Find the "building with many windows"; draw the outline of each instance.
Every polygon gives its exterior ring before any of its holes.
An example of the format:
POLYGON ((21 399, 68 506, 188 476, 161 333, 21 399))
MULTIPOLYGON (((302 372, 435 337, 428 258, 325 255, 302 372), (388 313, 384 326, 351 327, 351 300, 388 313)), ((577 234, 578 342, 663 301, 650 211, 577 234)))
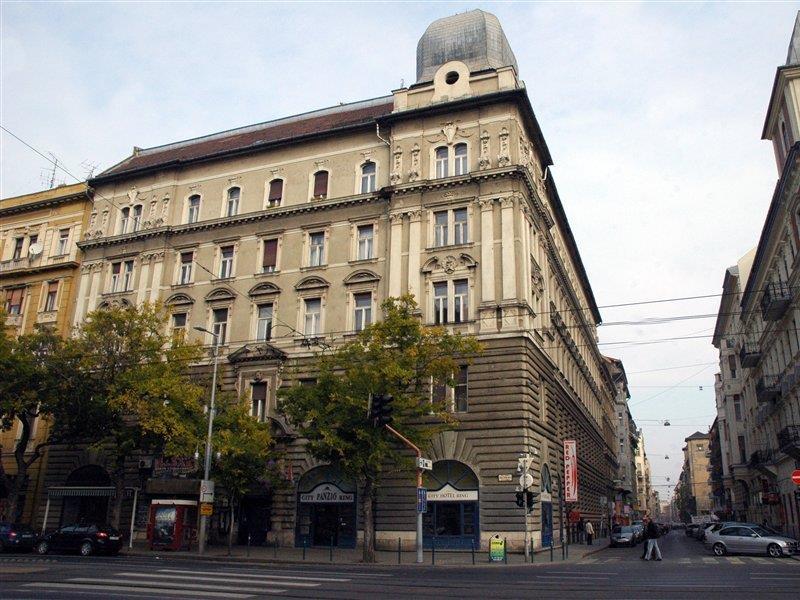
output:
MULTIPOLYGON (((30 333, 41 327, 51 328, 65 336, 71 328, 71 309, 76 299, 81 253, 76 244, 86 230, 91 200, 85 183, 58 187, 31 194, 0 200, 0 298, 5 314, 5 334, 16 335, 30 333)), ((42 488, 42 480, 46 457, 34 462, 30 472, 30 485, 22 505, 21 518, 27 522, 36 516, 36 498, 42 488)), ((0 432, 3 467, 8 473, 14 473, 16 469, 13 452, 20 434, 21 423, 17 421, 9 430, 0 432)), ((31 451, 47 434, 47 423, 37 418, 28 447, 31 451)))
MULTIPOLYGON (((613 383, 596 343, 600 315, 549 166, 552 160, 507 39, 495 16, 476 10, 432 22, 418 44, 416 82, 389 95, 147 149, 141 149, 90 181, 97 194, 89 228, 80 244, 87 257, 74 314, 76 325, 92 310, 106 305, 161 301, 167 304, 174 333, 221 346, 222 384, 251 404, 253 417, 272 421, 288 453, 286 472, 294 487, 289 492, 264 490, 244 501, 242 524, 259 540, 266 534, 285 543, 353 546, 361 531, 357 483, 344 479, 334 466, 314 463, 277 409, 277 389, 314 379, 310 366, 317 348, 342 342, 380 317, 380 303, 387 298, 413 293, 423 322, 479 337, 487 350, 472 365, 460 368, 454 389, 432 386, 431 394, 449 397, 460 428, 441 434, 426 452, 435 462, 424 484, 429 489, 424 539, 449 547, 469 547, 499 532, 514 546, 522 544, 525 519, 514 503, 514 472, 520 451, 535 454, 534 477, 539 493, 532 531, 537 546, 556 541, 566 507, 562 505, 563 439, 577 439, 580 491, 577 509, 597 522, 605 513, 617 470, 613 383)), ((386 481, 379 493, 375 514, 379 542, 414 541, 415 489, 412 474, 401 473, 386 481)), ((146 477, 150 457, 131 457, 131 478, 146 477)), ((143 502, 156 500, 169 486, 145 484, 143 502)), ((171 493, 189 499, 197 491, 174 485, 171 493)))
POLYGON ((614 399, 614 408, 616 416, 617 455, 618 467, 617 476, 614 481, 614 507, 612 512, 614 523, 627 524, 634 519, 633 508, 638 506, 637 464, 636 459, 639 446, 638 430, 629 409, 628 403, 630 396, 627 379, 622 361, 615 358, 605 357, 608 370, 615 384, 616 392, 614 399))

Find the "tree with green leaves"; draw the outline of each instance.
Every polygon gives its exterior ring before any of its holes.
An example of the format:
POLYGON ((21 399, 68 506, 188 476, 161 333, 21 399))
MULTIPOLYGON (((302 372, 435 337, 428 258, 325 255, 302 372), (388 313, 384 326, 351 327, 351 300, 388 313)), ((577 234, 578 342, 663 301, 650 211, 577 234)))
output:
POLYGON ((112 454, 111 480, 116 490, 110 518, 112 526, 119 527, 125 484, 125 465, 128 458, 136 453, 175 456, 192 454, 202 442, 205 421, 203 406, 207 390, 190 378, 189 366, 202 358, 202 347, 167 335, 167 315, 161 306, 146 304, 139 307, 115 307, 99 309, 89 314, 71 342, 80 361, 79 369, 91 391, 96 417, 101 423, 93 444, 112 454))
POLYGON ((334 464, 360 485, 364 524, 363 561, 375 561, 375 535, 372 509, 380 479, 388 464, 398 468, 410 468, 413 464, 404 448, 387 429, 374 427, 367 417, 371 394, 390 394, 393 398, 393 426, 418 447, 425 448, 433 437, 442 431, 455 427, 456 421, 445 402, 432 402, 431 397, 432 382, 454 386, 454 373, 483 349, 473 337, 450 333, 443 327, 423 326, 420 321, 413 296, 387 299, 382 305, 383 318, 360 332, 357 338, 318 356, 315 367, 317 378, 313 386, 293 386, 281 392, 280 408, 305 440, 307 452, 318 460, 334 464))
POLYGON ((217 408, 218 412, 214 425, 213 447, 218 456, 212 471, 213 479, 224 491, 228 498, 230 509, 230 518, 228 544, 229 552, 231 547, 236 513, 242 498, 257 485, 268 485, 273 488, 281 482, 276 465, 278 458, 269 423, 259 421, 250 414, 248 407, 241 399, 234 396, 223 397, 217 408))
MULTIPOLYGON (((0 463, 0 482, 7 492, 5 518, 15 520, 19 510, 19 499, 29 485, 31 468, 39 461, 49 446, 86 440, 91 437, 96 422, 92 404, 86 400, 87 385, 78 372, 79 358, 71 349, 70 344, 46 328, 14 338, 0 331, 0 430, 7 431, 19 427, 19 434, 12 449, 16 472, 7 474, 0 463)), ((5 322, 5 317, 0 310, 0 322, 5 322)))

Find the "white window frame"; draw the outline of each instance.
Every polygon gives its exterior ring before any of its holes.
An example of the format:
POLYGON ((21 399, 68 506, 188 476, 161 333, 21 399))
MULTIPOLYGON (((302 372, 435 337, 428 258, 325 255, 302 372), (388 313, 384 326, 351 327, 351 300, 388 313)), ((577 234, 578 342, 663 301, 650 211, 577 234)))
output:
POLYGON ((255 341, 269 341, 272 337, 272 330, 274 326, 275 316, 275 302, 272 301, 268 302, 260 302, 255 305, 255 341), (261 308, 266 306, 270 306, 270 316, 268 320, 264 319, 265 322, 269 322, 265 332, 266 334, 263 338, 261 334, 262 324, 262 319, 260 314, 261 308))
POLYGON ((186 211, 185 224, 193 224, 199 222, 200 218, 200 213, 202 205, 202 195, 193 192, 186 200, 186 211), (192 201, 195 197, 197 200, 196 208, 192 206, 192 201))
MULTIPOLYGON (((228 331, 231 320, 231 306, 215 306, 210 308, 209 313, 209 330, 220 338, 219 346, 227 345, 229 336, 228 331), (226 320, 218 322, 215 321, 215 310, 226 310, 226 320), (219 334, 221 330, 222 335, 219 334)), ((210 344, 213 345, 215 339, 213 335, 207 335, 210 339, 210 344)))
POLYGON ((242 188, 238 185, 232 185, 225 190, 223 201, 223 217, 233 217, 238 215, 241 204, 242 194, 242 188), (232 204, 231 194, 234 190, 238 190, 238 195, 232 204))
POLYGON ((188 330, 189 320, 189 311, 177 311, 171 314, 170 318, 171 338, 176 339, 179 335, 181 339, 185 339, 188 330), (175 321, 175 316, 182 315, 185 319, 183 326, 176 326, 175 321))
POLYGON ((460 175, 465 175, 469 173, 469 148, 466 142, 460 142, 453 145, 453 175, 459 176, 460 175), (463 155, 459 156, 457 152, 460 147, 463 147, 465 151, 463 155))
POLYGON ((120 217, 119 234, 123 234, 127 233, 128 225, 131 218, 131 207, 125 207, 121 209, 120 217))
POLYGON ((194 283, 194 272, 195 250, 179 250, 177 258, 177 285, 188 285, 194 283), (183 254, 191 254, 192 261, 188 263, 182 263, 183 254), (187 275, 185 279, 183 275, 187 275))
POLYGON ((43 296, 42 312, 49 312, 56 311, 58 307, 58 298, 61 292, 61 281, 57 280, 50 280, 43 282, 43 291, 42 298, 43 296), (52 296, 53 300, 51 306, 49 301, 51 297, 49 289, 51 283, 57 283, 56 293, 52 296))
POLYGON ((135 269, 134 260, 126 260, 122 262, 122 272, 121 274, 123 291, 127 292, 132 290, 135 276, 135 269))
POLYGON ((258 381, 249 381, 250 394, 250 416, 262 423, 266 421, 270 403, 270 382, 267 380, 262 380, 258 381), (253 391, 254 385, 264 385, 265 391, 263 400, 256 407, 253 391))
POLYGON ((279 235, 275 236, 267 236, 260 239, 259 245, 258 273, 275 273, 280 272, 282 241, 282 236, 279 235), (273 270, 265 272, 263 263, 264 259, 264 253, 266 242, 276 240, 276 251, 275 264, 273 270))
POLYGON ((438 146, 433 149, 433 158, 434 178, 437 179, 445 178, 450 176, 450 146, 438 146), (440 150, 444 150, 443 156, 440 156, 440 150))
POLYGON ((223 246, 219 246, 218 251, 219 260, 217 273, 218 275, 218 279, 228 279, 235 276, 235 268, 236 248, 236 244, 227 244, 223 246), (223 255, 226 248, 231 248, 231 255, 228 259, 223 255))
POLYGON ((449 212, 448 218, 452 220, 453 245, 469 244, 469 211, 467 207, 453 208, 449 212), (463 212, 466 218, 462 221, 456 221, 456 212, 463 212))
POLYGON ((450 286, 448 281, 437 281, 432 283, 431 291, 433 316, 432 322, 437 325, 444 325, 449 323, 448 318, 448 311, 450 303, 450 286), (442 285, 445 292, 445 296, 437 295, 437 288, 442 289, 442 285))
POLYGON ((286 178, 281 176, 277 176, 265 182, 264 205, 264 209, 271 208, 276 208, 284 205, 286 190, 286 178), (275 181, 282 181, 281 199, 276 205, 271 205, 269 197, 272 184, 275 181))
POLYGON ((308 248, 307 257, 307 266, 312 267, 320 267, 326 265, 326 254, 327 230, 315 230, 307 233, 307 244, 308 248), (312 244, 314 236, 321 235, 322 239, 321 245, 316 245, 312 244), (319 248, 318 252, 314 251, 319 248))
POLYGON ((60 256, 68 254, 69 250, 69 241, 71 232, 71 228, 65 228, 63 229, 59 229, 59 235, 58 242, 57 255, 60 256), (66 233, 66 237, 62 236, 65 231, 66 233))
POLYGON ((361 223, 355 225, 355 240, 356 244, 355 253, 355 260, 370 260, 375 258, 375 240, 377 226, 373 223, 361 223), (360 231, 365 228, 371 228, 371 235, 368 237, 362 237, 360 231))
POLYGON ((321 296, 311 296, 302 298, 303 308, 303 335, 307 337, 317 337, 321 335, 322 331, 323 297, 321 296), (315 301, 319 303, 319 310, 315 313, 308 310, 310 301, 315 301))
POLYGON ((470 298, 469 281, 466 277, 462 279, 455 279, 452 281, 453 295, 453 311, 452 313, 453 323, 462 323, 469 320, 469 312, 470 298), (463 294, 458 294, 456 288, 456 283, 463 283, 465 287, 463 294), (459 315, 459 319, 455 320, 457 315, 459 315))
POLYGON ((142 226, 143 212, 143 204, 137 204, 132 207, 131 213, 132 231, 134 233, 140 231, 142 226))
POLYGON ((470 321, 470 314, 473 304, 473 280, 465 274, 461 276, 455 276, 450 279, 441 279, 430 281, 430 304, 431 316, 430 323, 438 325, 459 325, 470 321), (465 294, 458 296, 465 301, 461 303, 460 320, 455 322, 456 312, 455 308, 457 299, 455 292, 455 283, 463 281, 466 282, 467 289, 465 294), (446 287, 446 296, 436 296, 436 289, 444 284, 446 287), (446 305, 444 307, 440 306, 438 300, 441 298, 445 298, 446 305), (442 320, 443 312, 446 313, 447 320, 442 320), (464 307, 466 307, 466 318, 464 318, 464 307))
POLYGON ((377 187, 377 174, 378 166, 376 162, 372 160, 368 160, 361 163, 360 168, 359 187, 357 193, 364 194, 376 192, 377 187), (365 173, 364 169, 370 165, 372 165, 373 169, 372 173, 365 173))
POLYGON ((442 247, 450 245, 449 242, 449 238, 450 226, 449 228, 450 217, 449 210, 441 210, 437 211, 433 211, 432 215, 434 236, 433 239, 433 247, 442 247), (439 217, 444 214, 444 223, 441 224, 439 217))
POLYGON ((364 330, 367 327, 372 324, 373 309, 374 301, 374 293, 370 289, 352 292, 353 320, 352 329, 357 332, 364 330), (369 302, 367 306, 358 307, 358 296, 369 296, 369 302))
POLYGON ((472 209, 468 206, 440 207, 431 208, 429 212, 428 226, 429 244, 429 248, 440 248, 450 246, 471 244, 471 239, 470 234, 472 229, 471 225, 472 219, 472 209), (456 241, 456 228, 455 213, 462 210, 466 211, 466 220, 458 223, 465 223, 457 229, 463 233, 465 239, 456 241), (446 213, 446 223, 443 227, 437 224, 437 215, 446 213), (444 234, 441 233, 444 228, 444 234))

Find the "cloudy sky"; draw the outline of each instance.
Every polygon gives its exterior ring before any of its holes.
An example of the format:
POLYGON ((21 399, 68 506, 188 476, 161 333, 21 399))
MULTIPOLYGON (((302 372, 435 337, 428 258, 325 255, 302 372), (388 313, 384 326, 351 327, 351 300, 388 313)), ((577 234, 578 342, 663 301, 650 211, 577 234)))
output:
MULTIPOLYGON (((644 3, 232 3, 64 3, 2 2, 1 121, 3 126, 44 153, 52 152, 75 175, 82 178, 91 164, 98 172, 130 154, 132 146, 146 147, 350 101, 379 96, 415 79, 415 49, 418 38, 433 19, 478 7, 497 14, 505 30, 555 162, 553 171, 599 305, 720 293, 724 270, 756 243, 777 175, 771 147, 759 139, 776 67, 783 63, 798 4, 644 3)), ((624 359, 632 388, 631 411, 643 426, 656 484, 674 483, 680 470, 682 439, 697 429, 706 431, 714 416, 713 383, 716 353, 709 343, 715 319, 702 318, 657 325, 611 325, 616 322, 716 313, 719 297, 602 309, 602 351, 624 359), (685 335, 706 337, 646 343, 685 335), (655 423, 665 418, 673 422, 669 429, 655 423)), ((39 190, 47 179, 48 162, 2 131, 0 198, 39 190)), ((73 181, 60 171, 55 180, 73 181)))

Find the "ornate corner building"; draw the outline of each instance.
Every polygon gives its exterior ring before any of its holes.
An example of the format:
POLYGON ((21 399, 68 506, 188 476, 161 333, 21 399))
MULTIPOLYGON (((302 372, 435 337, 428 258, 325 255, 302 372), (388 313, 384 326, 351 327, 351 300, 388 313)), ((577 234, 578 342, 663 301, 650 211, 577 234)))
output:
MULTIPOLYGON (((523 542, 524 516, 514 501, 516 459, 521 451, 537 455, 533 469, 540 502, 534 512, 533 536, 537 547, 556 539, 567 510, 576 508, 587 518, 606 519, 617 473, 614 412, 615 386, 596 343, 601 318, 549 166, 553 163, 512 52, 496 16, 477 10, 432 22, 417 47, 417 82, 389 95, 147 149, 141 149, 90 181, 96 197, 80 247, 85 253, 72 322, 79 324, 88 312, 104 305, 162 301, 169 306, 172 330, 211 345, 212 335, 198 338, 193 326, 216 333, 222 343, 221 382, 251 405, 253 418, 270 420, 287 452, 285 472, 293 487, 288 491, 256 490, 244 501, 239 537, 275 538, 286 544, 354 545, 361 531, 357 484, 342 477, 333 465, 316 465, 276 408, 277 389, 313 379, 312 362, 318 348, 335 345, 379 318, 379 305, 386 297, 414 294, 422 321, 479 337, 486 353, 456 374, 456 388, 430 390, 448 400, 461 426, 440 436, 427 452, 435 467, 427 476, 429 510, 425 518, 425 539, 447 547, 469 547, 499 533, 517 547, 523 542), (564 439, 578 440, 580 499, 576 507, 560 504, 564 439)), ((411 473, 384 480, 375 511, 379 544, 414 539, 415 486, 411 473)), ((139 502, 197 498, 196 488, 147 476, 152 457, 131 457, 131 479, 143 483, 139 502)), ((88 455, 77 467, 90 467, 88 455)))

